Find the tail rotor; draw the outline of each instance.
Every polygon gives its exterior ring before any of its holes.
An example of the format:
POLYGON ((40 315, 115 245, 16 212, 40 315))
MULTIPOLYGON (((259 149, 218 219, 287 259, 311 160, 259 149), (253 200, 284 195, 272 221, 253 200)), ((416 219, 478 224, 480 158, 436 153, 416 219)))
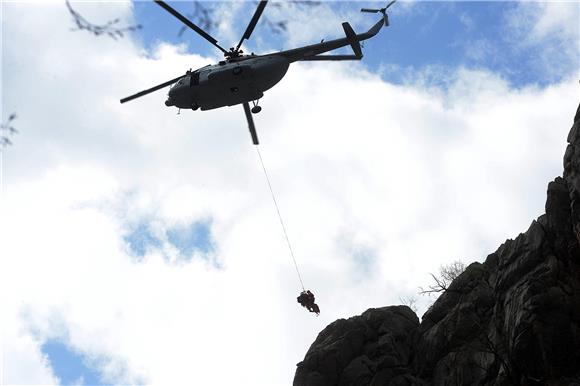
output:
POLYGON ((389 26, 389 22, 388 15, 386 11, 388 8, 396 2, 396 0, 392 0, 392 1, 388 3, 386 7, 379 9, 371 9, 365 8, 361 9, 361 12, 372 13, 381 13, 383 14, 384 24, 385 27, 389 26))

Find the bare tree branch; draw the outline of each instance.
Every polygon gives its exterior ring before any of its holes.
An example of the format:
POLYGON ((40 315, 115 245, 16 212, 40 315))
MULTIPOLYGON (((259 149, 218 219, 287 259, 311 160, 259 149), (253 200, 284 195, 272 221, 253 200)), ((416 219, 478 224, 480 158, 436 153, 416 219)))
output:
POLYGON ((478 339, 481 346, 472 346, 472 349, 480 350, 483 352, 492 354, 499 363, 501 369, 503 369, 511 384, 516 385, 520 384, 520 372, 515 364, 509 356, 508 351, 509 344, 505 336, 496 325, 495 328, 495 335, 498 340, 496 343, 481 324, 477 321, 474 321, 482 333, 478 339))
POLYGON ((263 24, 265 24, 272 32, 276 34, 280 34, 286 31, 288 22, 287 20, 277 21, 272 21, 268 18, 264 16, 263 24))
POLYGON ((414 296, 400 296, 399 299, 402 305, 405 305, 409 307, 413 312, 417 313, 418 309, 416 304, 418 299, 414 296))
POLYGON ((141 29, 141 25, 136 25, 124 27, 119 27, 117 23, 121 22, 119 18, 108 21, 105 25, 98 25, 91 23, 84 18, 80 13, 73 9, 69 1, 70 0, 66 0, 66 5, 77 27, 72 29, 73 31, 84 30, 88 31, 96 36, 107 35, 115 40, 119 38, 123 38, 125 32, 135 31, 141 29))
MULTIPOLYGON (((291 1, 272 3, 272 7, 283 8, 287 8, 292 11, 292 8, 314 8, 319 6, 323 3, 319 1, 311 1, 291 0, 291 1)), ((263 18, 263 22, 272 32, 276 34, 280 34, 287 31, 288 20, 272 20, 265 15, 263 18)), ((293 12, 288 12, 291 14, 293 12)))
MULTIPOLYGON (((219 26, 219 22, 215 16, 215 9, 205 3, 200 1, 194 0, 193 3, 194 10, 186 15, 190 19, 194 21, 202 29, 210 32, 219 26)), ((180 29, 177 36, 181 38, 184 33, 188 28, 184 24, 180 29)))
POLYGON ((430 295, 435 293, 439 293, 447 291, 450 285, 453 281, 456 278, 464 271, 466 267, 464 263, 458 260, 457 260, 447 265, 443 265, 439 267, 439 275, 430 274, 433 279, 435 283, 430 285, 425 290, 423 287, 419 287, 419 294, 424 295, 430 295))
MULTIPOLYGON (((185 15, 203 29, 209 32, 219 27, 220 22, 215 15, 216 11, 213 5, 213 2, 206 2, 198 0, 193 0, 193 11, 185 15)), ((280 34, 286 31, 287 29, 288 20, 273 20, 266 15, 262 15, 261 23, 271 30, 272 33, 276 34, 280 34)), ((300 8, 311 7, 316 7, 323 3, 319 1, 286 1, 284 2, 276 2, 269 5, 270 7, 291 9, 296 7, 300 8)), ((187 26, 182 26, 177 34, 181 38, 187 29, 187 26)))
POLYGON ((15 113, 11 113, 6 122, 0 124, 0 150, 8 146, 12 145, 12 141, 9 139, 15 134, 19 132, 12 125, 12 123, 17 117, 15 113))

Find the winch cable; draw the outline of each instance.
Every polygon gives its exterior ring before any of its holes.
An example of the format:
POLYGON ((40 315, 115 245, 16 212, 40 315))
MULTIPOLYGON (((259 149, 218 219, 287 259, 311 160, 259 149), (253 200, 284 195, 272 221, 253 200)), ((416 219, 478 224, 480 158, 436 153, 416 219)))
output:
POLYGON ((270 180, 265 166, 258 146, 255 146, 260 160, 273 201, 276 209, 281 226, 287 242, 290 253, 301 285, 303 292, 305 289, 299 269, 296 261, 290 241, 280 212, 274 192, 272 188, 270 180))

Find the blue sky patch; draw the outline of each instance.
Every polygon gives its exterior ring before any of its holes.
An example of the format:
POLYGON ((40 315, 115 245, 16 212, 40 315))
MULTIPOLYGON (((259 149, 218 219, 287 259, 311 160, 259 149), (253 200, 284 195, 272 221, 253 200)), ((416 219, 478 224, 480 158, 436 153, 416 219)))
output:
POLYGON ((103 380, 102 374, 98 370, 94 368, 83 354, 76 351, 64 343, 57 340, 49 340, 41 346, 42 353, 47 356, 49 362, 55 376, 59 378, 61 385, 105 385, 110 384, 103 380))
POLYGON ((352 260, 359 274, 363 277, 368 277, 373 274, 375 270, 376 258, 376 252, 372 249, 363 245, 353 245, 352 247, 351 254, 352 260))
POLYGON ((123 237, 124 241, 127 243, 132 254, 139 257, 143 257, 149 250, 155 248, 159 248, 162 244, 160 240, 152 233, 150 226, 146 223, 139 223, 130 233, 123 237))
POLYGON ((143 222, 139 223, 132 231, 123 237, 128 246, 131 253, 135 256, 140 258, 155 249, 161 248, 164 243, 168 243, 179 251, 180 259, 186 260, 190 260, 193 254, 197 252, 204 256, 209 254, 215 250, 215 243, 211 231, 212 221, 208 219, 194 222, 190 224, 168 228, 161 237, 161 239, 154 234, 149 223, 143 222))
POLYGON ((190 259, 193 253, 197 251, 203 254, 208 254, 214 250, 214 242, 211 233, 211 220, 205 220, 203 221, 195 222, 187 226, 172 228, 167 231, 167 236, 169 243, 179 250, 180 254, 186 259, 190 259))

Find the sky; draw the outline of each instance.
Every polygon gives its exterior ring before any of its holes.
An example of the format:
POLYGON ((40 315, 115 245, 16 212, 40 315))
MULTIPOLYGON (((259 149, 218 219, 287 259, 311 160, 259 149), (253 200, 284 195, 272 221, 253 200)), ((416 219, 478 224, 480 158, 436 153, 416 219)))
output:
MULTIPOLYGON (((15 113, 13 145, 1 149, 0 224, 0 299, 1 303, 0 384, 82 385, 191 383, 209 385, 290 385, 296 366, 320 331, 332 321, 414 298, 419 318, 434 299, 417 295, 418 287, 430 284, 430 273, 454 261, 481 262, 508 238, 514 238, 543 213, 547 183, 561 174, 567 134, 579 101, 580 38, 578 2, 397 2, 389 11, 391 25, 365 44, 363 61, 345 63, 293 63, 284 79, 261 98, 262 112, 254 117, 261 142, 260 148, 305 286, 314 292, 321 309, 319 318, 301 308, 295 299, 302 290, 240 105, 205 112, 181 111, 164 106, 166 89, 122 105, 118 99, 221 59, 218 51, 189 31, 178 37, 180 23, 152 2, 72 2, 74 9, 97 25, 118 18, 121 26, 141 24, 144 28, 118 39, 77 31, 63 1, 1 1, 2 35, 1 121, 15 113)), ((378 16, 358 12, 361 7, 381 7, 381 2, 321 2, 315 5, 271 3, 244 50, 261 54, 343 36, 341 23, 347 19, 358 33, 370 28, 378 16), (285 30, 271 28, 284 20, 285 30)), ((215 21, 209 32, 227 47, 237 43, 253 12, 254 2, 204 3, 215 21)), ((191 2, 171 3, 185 14, 195 11, 191 2)))

